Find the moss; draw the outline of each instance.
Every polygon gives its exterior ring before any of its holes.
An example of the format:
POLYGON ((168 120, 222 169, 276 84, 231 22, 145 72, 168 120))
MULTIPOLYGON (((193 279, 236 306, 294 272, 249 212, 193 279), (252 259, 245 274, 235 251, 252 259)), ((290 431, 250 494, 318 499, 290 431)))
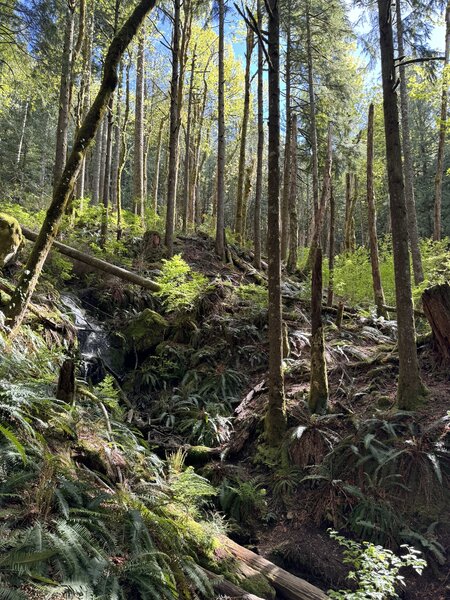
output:
POLYGON ((149 350, 155 347, 164 340, 165 335, 169 325, 166 319, 153 310, 146 308, 136 317, 129 323, 124 332, 126 337, 133 340, 136 350, 143 351, 149 350))
POLYGON ((6 213, 0 213, 0 266, 4 265, 15 255, 23 240, 21 228, 19 223, 15 218, 5 214, 6 213))
POLYGON ((246 591, 257 596, 268 600, 272 600, 276 598, 276 593, 274 589, 270 584, 268 580, 260 573, 256 573, 255 575, 248 576, 238 583, 242 588, 246 591))

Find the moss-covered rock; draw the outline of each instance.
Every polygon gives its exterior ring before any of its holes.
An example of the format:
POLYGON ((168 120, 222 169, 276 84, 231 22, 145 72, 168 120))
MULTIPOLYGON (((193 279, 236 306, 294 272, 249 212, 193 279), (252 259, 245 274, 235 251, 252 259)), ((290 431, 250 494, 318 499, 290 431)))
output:
POLYGON ((126 337, 132 340, 137 351, 142 352, 148 351, 154 348, 164 340, 169 324, 167 320, 156 312, 148 308, 146 308, 127 325, 124 332, 126 337))
POLYGON ((9 262, 13 258, 20 246, 23 240, 22 232, 20 225, 16 219, 4 213, 0 213, 0 268, 9 262))

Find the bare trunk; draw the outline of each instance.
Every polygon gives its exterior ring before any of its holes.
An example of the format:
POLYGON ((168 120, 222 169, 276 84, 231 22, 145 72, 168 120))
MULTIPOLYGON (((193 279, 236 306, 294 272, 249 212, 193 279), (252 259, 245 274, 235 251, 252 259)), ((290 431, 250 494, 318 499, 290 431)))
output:
POLYGON ((53 175, 53 181, 54 189, 56 189, 64 169, 67 155, 71 92, 73 60, 74 26, 75 23, 74 12, 72 8, 68 8, 66 16, 66 20, 62 61, 59 100, 59 105, 57 129, 55 161, 53 175))
POLYGON ((224 186, 225 164, 225 127, 224 104, 224 87, 225 83, 224 76, 224 0, 218 0, 219 10, 219 35, 218 78, 218 138, 217 161, 217 190, 216 213, 216 232, 215 247, 217 255, 223 260, 225 260, 225 232, 224 209, 224 186))
POLYGON ((281 257, 283 261, 286 260, 288 254, 289 238, 290 231, 289 226, 289 218, 290 204, 289 200, 291 181, 291 162, 292 158, 291 145, 291 50, 291 6, 288 2, 287 29, 286 56, 286 82, 285 115, 286 121, 285 144, 284 160, 283 189, 281 213, 281 257))
POLYGON ((329 279, 327 295, 327 306, 331 307, 333 303, 334 291, 334 273, 335 251, 335 231, 336 211, 334 191, 334 186, 330 185, 330 201, 329 232, 328 257, 329 275, 329 279))
POLYGON ((287 265, 287 269, 289 273, 294 273, 297 266, 298 242, 298 226, 297 203, 297 115, 291 116, 291 125, 290 130, 291 134, 290 153, 289 186, 289 222, 290 226, 289 245, 289 255, 287 265))
POLYGON ((268 317, 269 339, 269 397, 268 408, 265 420, 265 435, 270 446, 278 446, 281 442, 286 429, 286 413, 284 388, 282 341, 281 265, 280 214, 280 90, 279 55, 279 5, 278 0, 268 0, 268 54, 270 60, 268 78, 269 93, 268 160, 268 233, 267 238, 268 260, 268 288, 269 302, 268 317))
POLYGON ((399 116, 395 86, 396 78, 393 41, 391 6, 390 0, 378 0, 381 60, 382 72, 386 151, 392 232, 398 325, 399 373, 397 398, 399 408, 408 410, 414 407, 424 393, 424 388, 420 378, 415 337, 415 328, 412 297, 408 240, 408 230, 406 204, 404 189, 401 152, 399 116))
POLYGON ((170 93, 169 155, 168 174, 168 181, 167 204, 165 243, 167 249, 167 253, 170 258, 173 254, 173 241, 175 222, 175 205, 177 185, 178 161, 178 145, 180 122, 180 118, 178 100, 179 76, 179 51, 180 29, 180 0, 174 0, 174 13, 171 55, 172 53, 172 71, 170 93))
POLYGON ((153 184, 153 207, 155 214, 158 214, 158 201, 159 185, 160 177, 161 157, 162 141, 162 137, 164 129, 165 122, 168 117, 163 117, 160 122, 160 125, 158 135, 157 147, 155 168, 155 172, 153 184))
POLYGON ((140 216, 142 224, 144 221, 144 80, 145 64, 144 66, 145 36, 143 29, 138 36, 138 47, 136 71, 135 104, 134 154, 133 173, 133 205, 134 213, 140 216))
POLYGON ((191 68, 189 89, 188 98, 187 122, 186 126, 185 147, 184 174, 183 189, 183 232, 186 233, 188 226, 193 223, 193 215, 189 208, 190 175, 191 153, 191 127, 194 80, 196 57, 196 46, 195 44, 191 62, 191 68))
POLYGON ((311 33, 310 14, 311 6, 309 1, 306 9, 307 49, 308 82, 309 102, 310 124, 310 140, 312 155, 312 180, 313 202, 313 210, 314 220, 316 220, 316 215, 319 208, 319 186, 318 163, 318 146, 317 137, 316 114, 314 83, 314 78, 311 33))
POLYGON ((123 170, 125 165, 127 153, 127 127, 129 119, 130 107, 130 81, 131 57, 127 65, 126 70, 125 108, 123 121, 121 129, 120 142, 120 151, 117 174, 116 186, 116 217, 117 239, 120 240, 122 236, 122 191, 121 187, 123 170))
POLYGON ((447 129, 448 91, 448 81, 449 83, 448 69, 450 50, 450 1, 446 9, 446 18, 445 56, 442 88, 441 105, 437 162, 435 180, 434 207, 434 225, 433 240, 440 240, 442 231, 441 215, 442 205, 442 186, 443 180, 444 158, 445 141, 447 129))
POLYGON ((324 335, 322 321, 322 250, 320 246, 316 248, 312 273, 311 300, 311 365, 310 388, 309 405, 310 409, 313 414, 323 414, 327 412, 328 400, 328 386, 327 371, 325 357, 325 352, 324 335))
POLYGON ((75 139, 72 151, 67 161, 59 181, 54 190, 52 202, 48 210, 42 227, 32 251, 7 308, 7 322, 11 329, 11 335, 14 335, 22 322, 41 273, 43 266, 57 234, 74 186, 85 152, 94 138, 98 125, 102 118, 111 97, 117 84, 117 67, 125 51, 147 14, 154 6, 156 0, 141 0, 112 41, 105 59, 103 76, 98 94, 75 139))
POLYGON ((100 242, 100 246, 104 248, 107 238, 108 228, 109 210, 111 186, 112 145, 113 117, 113 93, 109 99, 106 120, 106 124, 107 130, 106 135, 105 168, 103 186, 103 207, 100 242))
MULTIPOLYGON (((419 240, 415 202, 413 161, 409 121, 409 105, 406 75, 406 67, 400 64, 399 70, 400 74, 400 101, 401 115, 402 141, 404 164, 405 198, 406 198, 408 223, 409 241, 412 259, 414 278, 416 286, 424 280, 419 240)), ((403 34, 403 25, 401 11, 401 0, 396 0, 398 56, 405 56, 403 34)))
POLYGON ((384 308, 385 302, 384 294, 382 286, 379 263, 378 244, 376 221, 376 208, 374 192, 373 171, 374 143, 374 105, 370 103, 368 119, 367 140, 367 194, 368 222, 370 249, 371 264, 375 304, 377 309, 377 317, 389 318, 387 312, 384 308))
POLYGON ((29 99, 27 99, 25 103, 23 116, 21 129, 21 133, 18 146, 17 157, 16 162, 16 166, 19 171, 20 165, 22 153, 22 149, 24 140, 26 126, 27 122, 29 106, 29 99))
MULTIPOLYGON (((262 41, 258 39, 258 61, 257 84, 257 106, 258 114, 257 116, 258 126, 257 163, 256 172, 255 200, 254 225, 254 265, 257 269, 261 269, 261 210, 262 190, 263 168, 264 140, 264 103, 263 80, 263 66, 264 62, 263 53, 262 41)), ((257 0, 257 20, 260 31, 263 25, 262 20, 261 0, 257 0)))
POLYGON ((92 164, 92 205, 98 205, 100 196, 100 186, 101 164, 103 133, 104 123, 103 119, 98 126, 95 141, 92 164))

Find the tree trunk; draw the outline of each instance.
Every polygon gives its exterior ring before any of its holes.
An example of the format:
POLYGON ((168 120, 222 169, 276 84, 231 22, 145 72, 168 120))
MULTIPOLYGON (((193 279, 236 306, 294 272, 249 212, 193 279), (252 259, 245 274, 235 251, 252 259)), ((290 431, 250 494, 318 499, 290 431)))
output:
POLYGON ((68 404, 72 404, 75 399, 76 382, 75 375, 75 364, 73 359, 65 359, 60 369, 56 393, 56 398, 68 404))
POLYGON ((437 162, 435 180, 434 209, 434 226, 433 239, 437 241, 441 239, 442 227, 441 219, 443 174, 444 162, 445 141, 447 130, 448 91, 448 84, 449 80, 448 69, 450 54, 450 2, 448 2, 446 10, 446 17, 445 58, 444 65, 441 104, 441 112, 440 117, 437 162))
POLYGON ((73 58, 74 26, 75 22, 74 11, 70 6, 67 10, 62 60, 59 99, 58 121, 57 126, 55 161, 53 175, 53 185, 55 191, 63 172, 67 156, 71 93, 73 58))
POLYGON ((288 273, 294 273, 297 266, 298 244, 298 226, 297 203, 297 116, 292 114, 291 121, 290 132, 291 132, 290 155, 289 184, 289 223, 290 227, 289 242, 289 253, 287 265, 287 269, 288 273))
POLYGON ((322 321, 322 251, 320 246, 316 248, 314 265, 312 271, 311 304, 311 367, 310 388, 309 405, 310 409, 313 414, 323 414, 327 412, 328 398, 328 383, 325 357, 324 336, 322 321))
POLYGON ((93 153, 92 168, 93 173, 92 176, 92 205, 98 205, 100 196, 100 186, 101 164, 102 151, 103 133, 104 122, 101 120, 100 124, 99 124, 95 138, 95 144, 93 153))
POLYGON ((158 214, 158 200, 159 186, 160 176, 161 160, 162 138, 164 127, 165 122, 167 118, 166 116, 161 117, 160 125, 158 135, 156 156, 155 171, 153 185, 153 207, 155 214, 158 214))
POLYGON ((141 0, 112 41, 105 59, 103 75, 99 91, 75 139, 72 151, 67 161, 62 175, 53 192, 53 198, 40 232, 14 293, 6 310, 7 314, 7 322, 11 329, 11 335, 15 334, 24 317, 44 264, 58 231, 69 200, 84 156, 95 135, 97 127, 103 116, 109 101, 117 85, 117 67, 125 51, 147 14, 154 6, 156 0, 141 0))
POLYGON ((385 302, 384 294, 382 286, 379 262, 377 230, 376 223, 376 208, 374 192, 373 171, 374 143, 374 106, 371 102, 369 109, 367 136, 367 191, 368 225, 371 263, 374 297, 378 317, 388 318, 387 312, 384 308, 385 302))
POLYGON ((291 4, 288 2, 287 27, 286 54, 285 70, 286 74, 285 87, 285 116, 286 122, 285 143, 284 162, 283 185, 283 191, 281 209, 281 257, 284 262, 288 255, 290 228, 289 222, 290 212, 291 174, 291 162, 292 158, 291 143, 292 139, 291 132, 292 123, 291 110, 291 4))
POLYGON ((269 306, 268 313, 269 345, 269 400, 267 413, 265 419, 265 433, 267 441, 270 446, 278 446, 281 442, 286 429, 286 415, 284 389, 282 343, 281 263, 280 216, 280 106, 279 37, 279 5, 278 0, 268 0, 268 54, 270 62, 268 76, 269 99, 268 116, 269 120, 268 131, 268 233, 267 238, 268 260, 268 286, 269 306))
POLYGON ((109 209, 111 186, 112 147, 113 118, 114 97, 112 93, 108 103, 106 119, 106 139, 105 158, 104 169, 103 192, 102 196, 103 206, 100 241, 100 247, 104 248, 107 240, 108 229, 109 209))
POLYGON ((334 190, 334 186, 330 185, 330 213, 328 255, 329 275, 329 279, 327 295, 327 306, 331 307, 333 303, 334 291, 334 273, 335 251, 335 230, 336 212, 334 190))
POLYGON ((354 207, 355 207, 357 191, 356 192, 357 181, 356 176, 352 173, 348 172, 346 175, 346 202, 345 213, 344 236, 344 251, 347 253, 353 253, 355 249, 354 234, 354 207))
POLYGON ((434 339, 437 345, 438 350, 444 361, 450 362, 450 285, 446 283, 434 286, 425 290, 422 296, 423 308, 432 329, 434 339))
POLYGON ((319 247, 326 207, 329 199, 331 186, 332 152, 332 127, 330 122, 328 126, 327 148, 327 152, 324 170, 321 199, 320 202, 319 207, 315 215, 314 224, 314 231, 312 239, 307 263, 303 271, 304 274, 311 272, 315 263, 315 250, 319 247))
MULTIPOLYGON (((103 260, 82 252, 76 249, 55 240, 52 245, 55 250, 68 257, 88 265, 95 269, 115 276, 123 280, 140 286, 154 292, 161 290, 159 284, 128 270, 103 260)), ((22 227, 22 231, 25 238, 32 241, 37 241, 40 235, 25 227, 22 227)))
POLYGON ((27 122, 29 106, 29 98, 25 102, 24 110, 21 129, 21 133, 19 141, 16 162, 16 166, 18 171, 20 170, 20 166, 22 153, 22 149, 25 135, 25 131, 27 122))
POLYGON ((179 52, 180 30, 180 0, 174 0, 174 10, 171 53, 172 57, 172 71, 170 91, 169 159, 168 172, 167 209, 166 221, 165 244, 167 248, 167 253, 170 258, 173 254, 173 241, 175 222, 175 205, 177 185, 178 163, 178 146, 180 122, 180 117, 178 101, 179 75, 179 52))
MULTIPOLYGON (((258 38, 258 57, 257 80, 257 117, 258 131, 257 154, 256 180, 255 191, 254 231, 254 265, 256 269, 261 269, 261 209, 262 191, 263 169, 264 139, 264 102, 263 79, 263 66, 264 62, 262 41, 258 38)), ((257 0, 257 19, 258 27, 261 31, 263 23, 261 4, 262 0, 257 0)))
POLYGON ((396 77, 394 58, 391 5, 390 0, 378 0, 381 60, 383 89, 383 103, 385 127, 386 154, 393 246, 398 326, 399 373, 397 398, 399 408, 408 410, 414 407, 423 395, 425 390, 420 378, 415 337, 415 328, 411 286, 407 215, 403 178, 398 107, 395 87, 396 77))
POLYGON ((192 109, 194 84, 194 78, 196 59, 196 50, 197 46, 195 43, 191 61, 191 68, 189 89, 188 98, 187 122, 186 126, 185 147, 184 174, 183 189, 183 232, 186 233, 188 226, 193 223, 193 213, 189 210, 190 206, 189 198, 190 186, 190 179, 191 151, 192 153, 191 144, 192 109))
MULTIPOLYGON (((405 195, 406 199, 410 249, 411 251, 414 279, 416 286, 424 280, 417 222, 417 217, 415 203, 413 162, 409 121, 409 105, 406 74, 406 67, 400 64, 399 70, 400 76, 400 97, 402 140, 404 167, 405 195)), ((401 11, 401 0, 397 0, 396 5, 397 27, 398 56, 405 56, 403 25, 401 11)))
POLYGON ((218 63, 218 138, 217 161, 217 189, 216 212, 216 228, 215 249, 217 254, 221 260, 225 260, 225 232, 224 209, 224 199, 225 151, 225 126, 224 103, 224 87, 225 83, 224 76, 224 0, 218 0, 219 12, 219 40, 218 63))
POLYGON ((130 80, 131 56, 126 68, 126 80, 125 103, 125 108, 123 121, 121 129, 120 142, 120 151, 117 174, 116 185, 116 214, 117 240, 121 239, 123 230, 122 225, 122 175, 126 160, 127 152, 127 127, 129 119, 130 107, 130 80))
POLYGON ((307 54, 308 80, 309 106, 310 120, 310 140, 312 155, 312 177, 313 199, 313 210, 314 220, 316 220, 319 207, 319 187, 318 164, 318 146, 317 137, 316 114, 316 109, 314 85, 314 75, 313 66, 312 47, 311 32, 310 15, 311 5, 309 1, 306 8, 307 54))
POLYGON ((145 35, 143 28, 138 35, 138 47, 136 69, 135 104, 134 152, 133 173, 133 209, 135 214, 140 216, 141 223, 144 224, 144 84, 145 62, 144 54, 145 52, 145 35))
POLYGON ((253 47, 253 31, 251 27, 247 25, 246 48, 246 63, 245 72, 244 95, 243 115, 240 142, 240 148, 238 172, 237 197, 235 224, 235 233, 239 242, 243 243, 245 237, 244 224, 245 217, 244 214, 244 191, 245 181, 246 159, 247 134, 248 128, 250 101, 250 80, 251 58, 253 47))

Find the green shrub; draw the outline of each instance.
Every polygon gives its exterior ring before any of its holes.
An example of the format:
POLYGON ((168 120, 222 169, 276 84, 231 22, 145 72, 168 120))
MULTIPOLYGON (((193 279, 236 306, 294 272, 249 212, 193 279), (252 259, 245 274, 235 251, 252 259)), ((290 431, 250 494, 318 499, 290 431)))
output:
POLYGON ((261 309, 267 309, 268 303, 268 292, 267 288, 260 285, 254 284, 241 284, 236 290, 237 295, 240 299, 253 305, 261 309))
POLYGON ((192 270, 190 266, 186 263, 180 255, 176 255, 170 259, 164 260, 161 272, 156 279, 157 283, 161 286, 161 291, 157 293, 162 299, 168 312, 176 312, 191 311, 195 309, 200 298, 207 291, 209 284, 206 277, 192 270))
POLYGON ((406 554, 398 556, 391 551, 368 542, 358 543, 341 536, 335 531, 329 530, 330 537, 335 540, 344 548, 344 562, 353 566, 354 570, 350 571, 348 578, 355 581, 359 587, 356 591, 346 590, 336 591, 328 590, 328 597, 337 600, 365 600, 370 599, 379 600, 391 598, 398 598, 396 591, 396 584, 404 585, 404 577, 399 573, 401 568, 410 567, 421 575, 426 565, 426 561, 420 558, 421 553, 414 548, 406 545, 402 546, 406 550, 406 554))

